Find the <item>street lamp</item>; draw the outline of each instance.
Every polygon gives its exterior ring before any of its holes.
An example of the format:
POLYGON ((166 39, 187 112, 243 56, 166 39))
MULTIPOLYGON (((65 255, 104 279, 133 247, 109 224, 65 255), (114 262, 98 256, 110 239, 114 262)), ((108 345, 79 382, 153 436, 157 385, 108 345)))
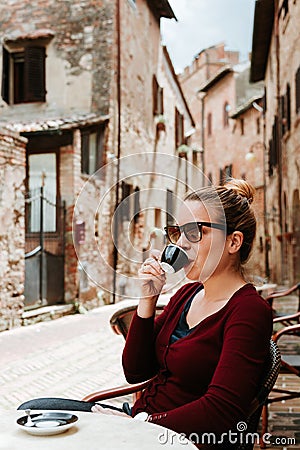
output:
POLYGON ((245 158, 246 161, 251 163, 255 161, 256 159, 256 154, 255 156, 252 146, 249 151, 246 153, 245 158))
POLYGON ((264 145, 262 142, 258 141, 251 145, 248 151, 245 156, 245 160, 248 162, 252 163, 253 162, 257 159, 257 152, 264 151, 264 145))

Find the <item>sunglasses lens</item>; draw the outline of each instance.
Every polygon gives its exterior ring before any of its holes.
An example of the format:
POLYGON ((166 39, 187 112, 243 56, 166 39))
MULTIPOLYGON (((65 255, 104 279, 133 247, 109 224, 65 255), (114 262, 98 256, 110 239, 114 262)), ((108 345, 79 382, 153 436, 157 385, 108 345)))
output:
POLYGON ((168 226, 167 229, 167 234, 169 239, 171 243, 177 243, 178 239, 179 240, 181 233, 179 227, 175 226, 168 226))
POLYGON ((185 227, 184 231, 186 236, 189 241, 193 243, 201 241, 202 233, 201 227, 199 227, 197 223, 189 223, 185 225, 185 227))

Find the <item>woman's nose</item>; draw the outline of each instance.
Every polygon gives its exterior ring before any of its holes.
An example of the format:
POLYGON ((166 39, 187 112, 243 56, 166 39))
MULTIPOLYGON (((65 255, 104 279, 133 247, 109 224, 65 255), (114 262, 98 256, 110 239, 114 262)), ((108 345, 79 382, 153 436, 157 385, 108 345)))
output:
POLYGON ((182 232, 177 242, 177 245, 182 248, 185 249, 190 247, 190 243, 187 239, 184 233, 185 232, 182 232))

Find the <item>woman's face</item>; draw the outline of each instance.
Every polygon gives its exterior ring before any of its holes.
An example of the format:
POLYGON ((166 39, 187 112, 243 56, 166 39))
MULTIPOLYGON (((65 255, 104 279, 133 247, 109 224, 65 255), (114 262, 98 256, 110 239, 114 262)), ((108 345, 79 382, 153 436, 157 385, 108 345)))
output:
MULTIPOLYGON (((182 248, 186 251, 190 262, 185 268, 186 276, 191 280, 204 282, 215 272, 221 268, 224 257, 224 249, 226 240, 226 236, 224 231, 204 226, 202 228, 202 238, 199 242, 193 243, 188 240, 183 232, 177 243, 182 248)), ((178 214, 178 225, 181 226, 190 222, 209 222, 220 223, 218 217, 210 215, 204 205, 199 201, 188 200, 181 205, 178 214)))

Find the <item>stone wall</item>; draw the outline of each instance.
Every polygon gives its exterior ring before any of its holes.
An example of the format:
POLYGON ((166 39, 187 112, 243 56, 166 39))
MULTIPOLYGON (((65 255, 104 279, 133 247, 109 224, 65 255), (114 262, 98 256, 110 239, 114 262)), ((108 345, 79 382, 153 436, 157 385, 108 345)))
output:
POLYGON ((23 114, 25 121, 38 114, 39 118, 51 115, 55 117, 72 113, 85 112, 96 112, 102 114, 107 114, 109 106, 109 93, 113 79, 112 58, 115 45, 114 27, 115 3, 108 0, 84 1, 76 0, 72 1, 40 0, 32 3, 8 0, 7 4, 0 4, 0 35, 2 42, 16 42, 20 39, 26 41, 27 37, 44 30, 50 31, 53 37, 46 46, 47 61, 46 66, 46 79, 47 101, 44 105, 29 103, 9 106, 0 98, 0 105, 4 114, 14 120, 17 113, 20 120, 23 114))
POLYGON ((26 139, 20 137, 15 133, 0 128, 0 252, 1 256, 0 263, 0 331, 21 325, 21 316, 23 311, 24 301, 25 254, 25 229, 24 225, 25 211, 24 195, 25 163, 25 151, 26 139))

